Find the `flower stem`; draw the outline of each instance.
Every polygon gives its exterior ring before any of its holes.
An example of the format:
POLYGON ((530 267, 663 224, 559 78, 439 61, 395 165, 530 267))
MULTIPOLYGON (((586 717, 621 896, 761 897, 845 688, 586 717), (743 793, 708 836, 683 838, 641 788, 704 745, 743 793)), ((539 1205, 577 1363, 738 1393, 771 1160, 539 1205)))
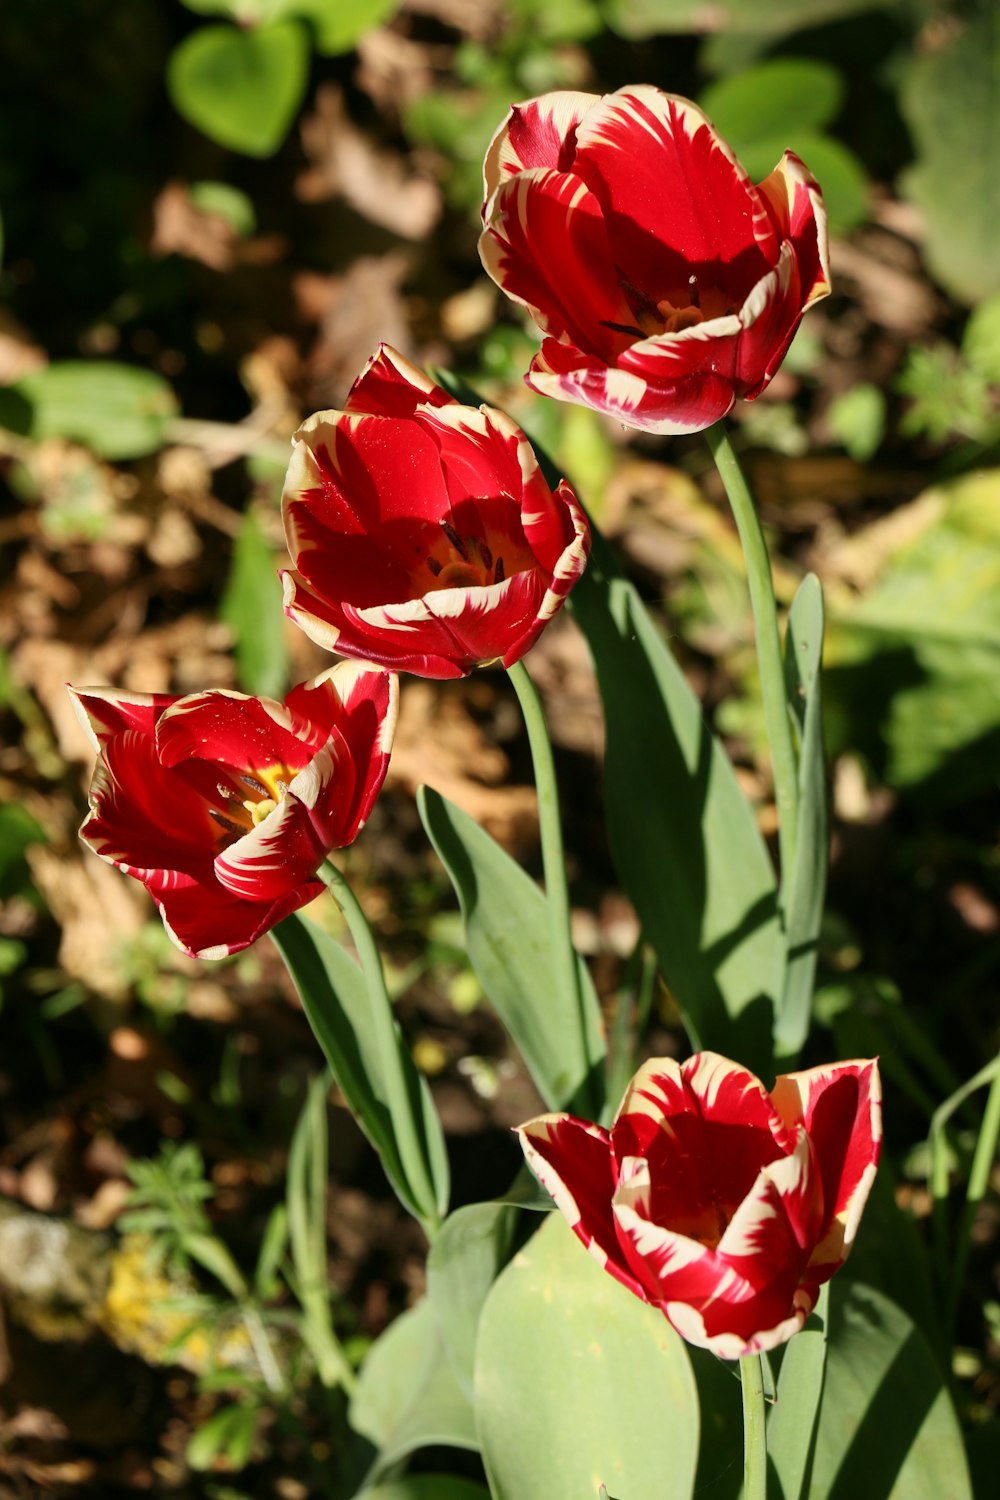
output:
POLYGON ((588 1049, 588 1032, 583 994, 581 989, 578 957, 572 941, 571 914, 554 758, 539 694, 522 661, 508 667, 508 675, 518 697, 529 739, 536 785, 545 888, 549 911, 552 957, 557 980, 562 990, 573 998, 587 1062, 587 1076, 582 1093, 593 1118, 599 1118, 602 1103, 597 1097, 597 1069, 588 1049))
POLYGON ((719 423, 707 430, 705 435, 730 502, 744 554, 755 630, 756 648, 767 733, 771 756, 778 817, 782 883, 786 891, 792 876, 796 848, 799 798, 797 763, 786 690, 782 650, 770 562, 760 521, 748 486, 723 423, 719 423))
MULTIPOLYGON (((958 1243, 955 1250, 948 1307, 949 1328, 953 1329, 965 1273, 976 1212, 986 1192, 991 1172, 996 1159, 998 1142, 1000 1138, 1000 1056, 992 1064, 992 1078, 967 1184, 966 1200, 959 1228, 958 1243)), ((984 1069, 980 1075, 988 1074, 989 1069, 984 1069)))
POLYGON ((358 900, 344 876, 331 861, 326 860, 317 872, 337 902, 347 922, 365 979, 371 1007, 371 1014, 388 1106, 401 1161, 414 1201, 421 1209, 421 1221, 429 1239, 433 1240, 441 1224, 431 1171, 427 1161, 417 1120, 419 1106, 412 1096, 402 1062, 401 1051, 402 1043, 377 946, 370 926, 358 900))
POLYGON ((767 1460, 763 1377, 760 1356, 750 1355, 740 1359, 744 1434, 744 1479, 743 1500, 766 1500, 767 1480, 767 1460))

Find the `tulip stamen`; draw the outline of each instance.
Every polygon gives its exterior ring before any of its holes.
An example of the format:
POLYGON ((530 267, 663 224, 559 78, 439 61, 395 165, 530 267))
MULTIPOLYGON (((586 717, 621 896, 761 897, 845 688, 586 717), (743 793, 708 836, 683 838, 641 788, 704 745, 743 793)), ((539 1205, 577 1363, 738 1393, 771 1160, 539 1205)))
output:
POLYGON ((500 583, 504 581, 505 577, 504 563, 502 557, 497 557, 494 569, 494 583, 500 583))
POLYGON ((245 831, 240 825, 217 810, 211 808, 208 809, 209 815, 223 830, 226 833, 237 837, 241 837, 245 831))
POLYGON ((464 561, 468 562, 468 551, 464 540, 453 525, 443 518, 440 524, 450 544, 464 561))
POLYGON ((697 276, 693 273, 688 279, 688 283, 690 295, 690 303, 693 308, 700 309, 700 297, 697 276))
POLYGON ((437 559, 428 555, 427 562, 428 568, 434 577, 438 577, 442 572, 443 564, 437 559))
POLYGON ((601 325, 615 332, 625 334, 626 336, 640 338, 644 337, 643 330, 637 326, 606 320, 600 320, 601 325))
POLYGON ((255 777, 247 772, 240 775, 240 779, 247 787, 265 797, 270 795, 268 787, 255 777))

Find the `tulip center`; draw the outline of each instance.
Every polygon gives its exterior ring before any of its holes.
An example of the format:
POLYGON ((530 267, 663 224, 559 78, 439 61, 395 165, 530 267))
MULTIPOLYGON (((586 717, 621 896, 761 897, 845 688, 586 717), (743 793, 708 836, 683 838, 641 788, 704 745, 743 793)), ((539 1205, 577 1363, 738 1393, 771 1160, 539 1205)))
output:
POLYGON ((295 773, 281 763, 262 770, 235 772, 228 778, 217 783, 216 790, 219 800, 217 806, 208 806, 208 813, 220 830, 219 849, 225 848, 257 827, 278 807, 288 790, 289 784, 295 773))
POLYGON ((734 310, 715 288, 702 288, 696 275, 689 276, 686 290, 672 289, 670 297, 657 297, 634 285, 623 273, 619 273, 618 283, 634 319, 632 323, 605 322, 604 326, 631 337, 642 338, 665 334, 675 334, 700 324, 708 318, 726 315, 734 310))
POLYGON ((501 582, 507 577, 503 556, 496 553, 484 534, 467 531, 460 533, 451 521, 443 519, 440 523, 440 535, 436 536, 426 558, 426 568, 431 580, 418 577, 415 581, 415 598, 432 591, 453 588, 482 587, 501 582))

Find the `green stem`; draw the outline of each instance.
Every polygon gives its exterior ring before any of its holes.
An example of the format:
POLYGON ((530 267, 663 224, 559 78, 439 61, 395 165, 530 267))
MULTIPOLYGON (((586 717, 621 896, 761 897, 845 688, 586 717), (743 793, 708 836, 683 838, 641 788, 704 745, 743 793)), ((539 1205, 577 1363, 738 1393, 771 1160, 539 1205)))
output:
POLYGON ((767 1465, 764 1390, 760 1356, 750 1355, 740 1359, 744 1434, 744 1479, 743 1500, 766 1500, 767 1480, 767 1465))
POLYGON ((719 423, 707 430, 705 435, 730 502, 744 554, 755 630, 756 646, 764 711, 772 764, 778 818, 782 883, 786 892, 792 876, 796 849, 799 797, 796 753, 787 698, 782 649, 770 563, 765 540, 753 499, 723 423, 719 423))
POLYGON ((966 1267, 972 1231, 977 1209, 986 1192, 1000 1140, 1000 1056, 993 1065, 994 1071, 971 1166, 964 1207, 954 1259, 949 1302, 949 1327, 953 1328, 966 1267))
POLYGON ((557 981, 562 991, 573 998, 580 1028, 587 1065, 587 1078, 583 1091, 585 1106, 596 1120, 602 1105, 597 1093, 595 1060, 589 1054, 585 1007, 580 981, 578 956, 573 944, 571 928, 571 909, 567 880, 558 790, 553 753, 539 694, 522 661, 508 668, 508 675, 518 697, 529 739, 538 801, 539 823, 545 886, 550 922, 551 946, 557 981))
POLYGON ((403 1168, 415 1204, 421 1205, 421 1221, 429 1239, 433 1240, 441 1224, 431 1172, 426 1159, 416 1118, 417 1107, 412 1099, 400 1054, 402 1042, 374 936, 360 904, 344 876, 330 860, 320 866, 318 873, 337 902, 347 922, 367 986, 374 1032, 386 1090, 386 1098, 403 1168))

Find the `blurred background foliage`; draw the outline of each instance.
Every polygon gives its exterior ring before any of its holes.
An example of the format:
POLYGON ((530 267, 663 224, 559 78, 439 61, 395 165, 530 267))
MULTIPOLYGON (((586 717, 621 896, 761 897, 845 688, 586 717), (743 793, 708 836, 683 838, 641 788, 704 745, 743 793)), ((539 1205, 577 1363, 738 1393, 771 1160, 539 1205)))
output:
MULTIPOLYGON (((620 550, 728 745, 768 836, 774 829, 739 548, 701 442, 638 439, 582 410, 536 400, 520 384, 536 335, 482 274, 476 253, 483 150, 511 101, 559 87, 603 92, 640 80, 699 100, 758 179, 791 146, 824 183, 833 231, 834 297, 811 313, 766 397, 734 414, 737 435, 775 550, 777 591, 786 604, 806 568, 822 576, 830 620, 826 703, 833 814, 833 871, 821 962, 818 1052, 879 1053, 894 1092, 886 1180, 920 1236, 931 1242, 928 1133, 935 1108, 995 1055, 1000 935, 1000 257, 1000 100, 996 11, 968 0, 481 0, 67 0, 6 0, 1 26, 0 221, 0 1200, 120 1247, 118 1290, 83 1306, 53 1378, 51 1323, 24 1297, 16 1261, 0 1257, 12 1315, 0 1351, 0 1493, 350 1496, 361 1459, 344 1448, 343 1389, 331 1328, 353 1362, 425 1284, 420 1234, 401 1217, 337 1095, 329 1097, 331 1187, 292 1136, 304 1109, 319 1140, 318 1056, 268 943, 224 966, 198 966, 174 952, 139 894, 76 847, 90 756, 63 694, 65 680, 179 692, 220 685, 278 694, 325 659, 280 620, 278 495, 290 433, 304 414, 338 404, 380 338, 423 363, 456 369, 547 446, 620 550)), ((419 831, 412 792, 428 779, 538 870, 527 756, 506 684, 487 672, 461 685, 406 684, 394 767, 369 831, 347 859, 380 931, 404 1022, 450 1131, 461 1200, 504 1191, 517 1165, 507 1127, 533 1112, 536 1096, 468 970, 447 884, 419 831)), ((578 937, 609 1010, 637 936, 634 914, 614 885, 600 818, 601 710, 585 649, 567 615, 531 656, 561 752, 578 937)), ((946 1360, 983 1474, 994 1474, 1000 1399, 999 1210, 990 1192, 976 1217, 970 1281, 946 1360)), ((976 1139, 977 1105, 964 1100, 944 1132, 956 1184, 976 1139)), ((669 993, 650 1004, 648 1049, 683 1045, 669 993)), ((479 1470, 434 1491, 467 1500, 479 1470)))

